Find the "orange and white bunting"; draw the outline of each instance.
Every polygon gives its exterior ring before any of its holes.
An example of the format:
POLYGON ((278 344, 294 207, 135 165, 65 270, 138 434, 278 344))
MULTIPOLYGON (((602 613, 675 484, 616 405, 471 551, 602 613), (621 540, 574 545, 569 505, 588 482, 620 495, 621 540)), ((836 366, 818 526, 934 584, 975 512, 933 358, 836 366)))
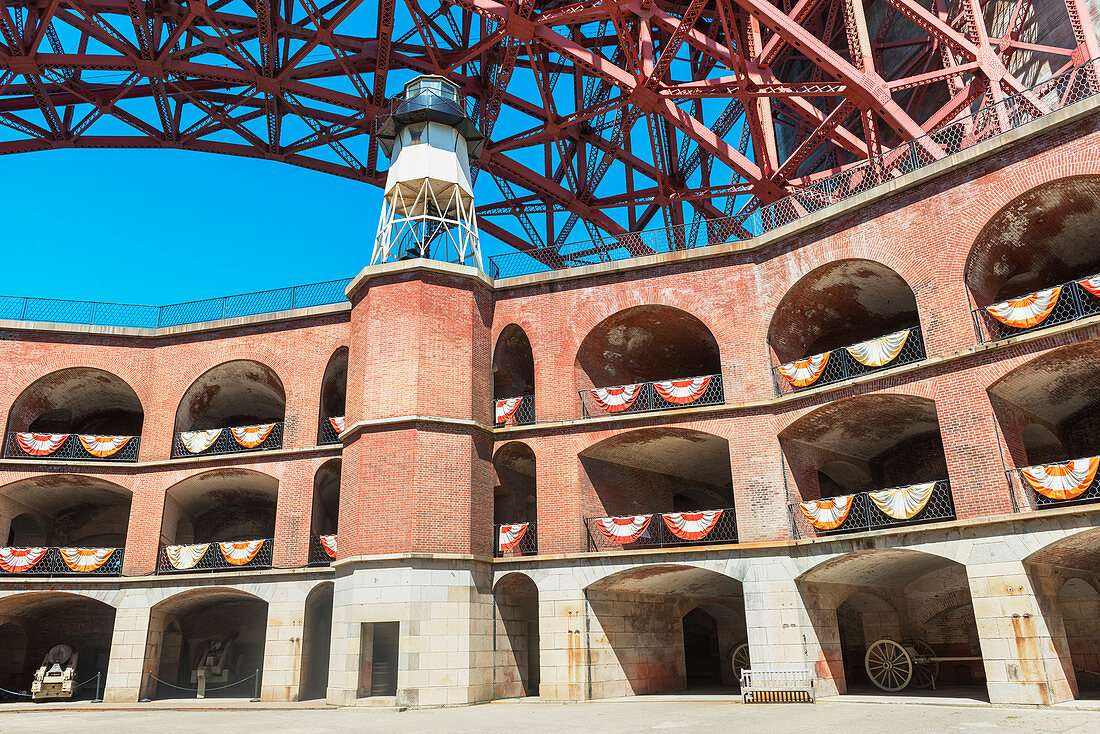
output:
POLYGON ((112 557, 116 549, 112 548, 59 548, 60 555, 68 567, 75 572, 88 573, 98 570, 112 557))
POLYGON ((334 559, 336 558, 338 545, 337 539, 337 535, 333 534, 331 535, 323 535, 319 536, 320 543, 325 552, 329 557, 334 559))
POLYGON ((0 568, 10 573, 21 573, 33 568, 46 554, 48 549, 44 547, 30 547, 24 548, 0 547, 0 568))
POLYGON ((676 404, 689 404, 696 401, 706 392, 712 380, 711 376, 701 377, 677 380, 654 381, 654 387, 659 396, 668 402, 676 404))
POLYGON ((639 396, 641 391, 641 383, 603 388, 596 388, 590 391, 594 400, 599 407, 606 412, 613 413, 627 410, 639 396))
POLYGON ((218 438, 222 433, 222 429, 209 429, 211 430, 180 432, 180 439, 187 451, 193 454, 198 454, 207 450, 218 438))
POLYGON ((653 515, 637 515, 631 516, 600 518, 596 519, 596 524, 600 532, 609 540, 615 543, 625 544, 634 542, 645 535, 653 515))
POLYGON ((498 424, 506 423, 517 411, 523 399, 522 397, 517 397, 513 398, 495 400, 495 422, 498 424))
POLYGON ((522 524, 504 525, 501 526, 498 533, 498 548, 501 552, 515 549, 520 543, 525 535, 529 527, 529 523, 520 523, 522 524))
POLYGON ((237 443, 246 448, 254 448, 262 444, 268 437, 274 429, 275 424, 265 424, 261 425, 229 428, 230 432, 237 443))
POLYGON ((339 417, 331 417, 328 419, 332 427, 337 434, 338 435, 344 432, 345 428, 345 417, 341 416, 339 417))
POLYGON ((1082 288, 1095 297, 1100 298, 1100 274, 1085 279, 1079 280, 1078 283, 1082 288))
POLYGON ((707 511, 670 513, 662 515, 664 521, 669 530, 677 537, 686 540, 698 540, 706 537, 716 525, 722 514, 723 510, 711 510, 707 511))
POLYGON ((831 353, 827 352, 822 354, 815 355, 806 359, 795 361, 781 365, 776 369, 793 387, 804 387, 812 384, 822 376, 828 362, 831 353))
POLYGON ((832 530, 838 528, 845 522, 852 507, 854 495, 848 495, 800 503, 799 510, 812 526, 821 530, 832 530))
POLYGON ((43 456, 52 454, 65 442, 69 434, 54 434, 32 433, 17 433, 16 438, 20 447, 25 453, 35 456, 43 456))
POLYGON ((1088 457, 1055 464, 1031 466, 1021 470, 1021 474, 1035 492, 1050 499, 1061 500, 1073 499, 1084 493, 1095 480, 1100 461, 1100 457, 1088 457))
POLYGON ((928 503, 937 482, 928 482, 903 487, 881 490, 868 493, 868 497, 881 512, 896 520, 907 520, 912 518, 922 511, 928 503))
POLYGON ((265 540, 255 540, 235 542, 219 542, 218 545, 220 551, 225 560, 230 564, 236 566, 242 566, 252 561, 263 547, 265 540))
POLYGON ((126 436, 109 436, 79 435, 78 437, 81 444, 88 453, 99 458, 106 458, 111 456, 118 452, 130 441, 132 437, 126 436))
POLYGON ((894 360, 903 349, 909 335, 910 331, 906 329, 878 338, 869 340, 847 347, 846 351, 858 362, 866 366, 875 367, 880 367, 894 360))
POLYGON ((998 321, 1009 326, 1022 329, 1038 325, 1048 317, 1057 304, 1061 291, 1061 285, 1030 294, 1021 298, 1004 301, 987 307, 986 311, 998 321))
POLYGON ((173 568, 179 570, 185 570, 193 568, 205 555, 209 548, 209 542, 204 544, 184 545, 174 545, 166 546, 165 551, 168 559, 173 568))

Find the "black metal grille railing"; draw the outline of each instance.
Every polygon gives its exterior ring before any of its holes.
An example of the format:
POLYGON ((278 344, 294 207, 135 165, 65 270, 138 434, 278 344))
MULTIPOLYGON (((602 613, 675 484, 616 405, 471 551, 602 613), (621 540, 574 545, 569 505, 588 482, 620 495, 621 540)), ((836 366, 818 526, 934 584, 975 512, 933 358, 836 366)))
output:
POLYGON ((85 576, 89 575, 112 576, 120 576, 125 552, 123 548, 5 548, 0 548, 0 577, 37 576, 85 576))
POLYGON ((706 376, 591 389, 579 391, 581 417, 586 418, 607 415, 667 410, 710 405, 720 405, 724 403, 722 376, 717 374, 706 376))
MULTIPOLYGON (((644 531, 621 535, 630 531, 630 525, 618 525, 615 520, 625 521, 629 518, 588 517, 584 519, 589 551, 631 550, 645 548, 737 543, 736 515, 733 508, 717 510, 677 513, 653 513, 644 531), (693 519, 701 513, 702 517, 693 519), (682 525, 678 528, 677 521, 682 525)), ((647 516, 635 516, 642 519, 647 516)))
POLYGON ((13 432, 7 434, 4 452, 5 458, 53 460, 63 459, 68 460, 121 462, 137 462, 140 445, 140 436, 102 436, 69 434, 37 434, 13 432), (56 448, 51 448, 56 443, 56 448))
MULTIPOLYGON (((1016 511, 1028 511, 1100 501, 1100 472, 1092 473, 1091 480, 1084 484, 1088 477, 1087 469, 1084 477, 1077 477, 1081 481, 1075 482, 1072 473, 1064 477, 1045 478, 1041 465, 1019 469, 1008 469, 1006 474, 1013 504, 1016 511), (1029 471, 1040 479, 1046 479, 1049 485, 1040 492, 1028 481, 1024 473, 1029 471)), ((1092 458, 1076 459, 1074 464, 1088 465, 1092 458)))
POLYGON ((1022 328, 1009 325, 1000 321, 985 308, 977 308, 972 310, 973 323, 978 341, 984 343, 1032 332, 1089 317, 1100 313, 1100 299, 1075 280, 1061 285, 1061 290, 1051 312, 1037 324, 1022 328))
POLYGON ((269 434, 259 443, 253 446, 245 445, 256 439, 245 438, 243 444, 233 432, 254 427, 245 427, 214 429, 221 432, 208 443, 203 437, 188 436, 198 432, 184 432, 175 434, 172 449, 172 458, 190 458, 202 456, 278 449, 282 447, 283 431, 283 422, 274 423, 269 434), (188 449, 188 441, 192 443, 188 449))
MULTIPOLYGON (((934 486, 924 506, 907 518, 899 518, 886 513, 873 501, 871 495, 881 496, 885 493, 900 492, 921 486, 893 488, 872 493, 866 492, 851 495, 851 506, 843 520, 837 524, 836 513, 828 510, 814 519, 810 516, 817 510, 815 501, 789 504, 789 509, 794 538, 816 537, 864 531, 890 526, 911 525, 955 518, 955 511, 948 480, 934 481, 934 486)), ((844 498, 830 498, 837 501, 844 498)))
POLYGON ((1096 74, 1097 60, 1090 60, 1054 76, 1024 92, 1010 96, 953 121, 936 130, 812 184, 748 214, 640 232, 630 232, 570 244, 495 255, 487 260, 488 274, 494 278, 506 278, 565 269, 752 238, 773 230, 987 141, 1003 133, 1042 118, 1044 114, 1034 103, 1039 102, 1052 113, 1100 92, 1096 74))
POLYGON ((320 445, 341 443, 339 436, 340 431, 337 430, 337 426, 343 426, 344 417, 340 417, 334 418, 322 417, 320 423, 318 441, 320 445), (332 424, 335 420, 336 425, 332 424))
MULTIPOLYGON (((917 326, 908 329, 909 333, 901 350, 894 358, 880 366, 871 366, 861 363, 845 348, 839 348, 827 353, 828 357, 820 376, 808 384, 794 384, 798 377, 792 375, 793 381, 783 374, 781 367, 789 369, 797 363, 771 367, 777 396, 843 381, 853 378, 902 365, 918 362, 927 357, 921 327, 917 326)), ((810 359, 821 358, 820 354, 810 359)))
POLYGON ((158 556, 157 574, 265 569, 272 567, 273 538, 260 540, 260 544, 250 559, 244 560, 247 549, 239 549, 234 547, 242 544, 211 542, 212 543, 183 546, 161 546, 158 556), (243 556, 232 562, 227 559, 227 553, 237 553, 243 556), (185 549, 177 554, 177 561, 173 564, 172 549, 185 549), (199 557, 197 549, 206 546, 199 557), (222 545, 226 546, 226 553, 221 549, 222 545))
MULTIPOLYGON (((335 559, 326 548, 326 543, 322 540, 322 536, 315 535, 310 537, 310 543, 308 565, 313 566, 319 566, 330 565, 335 559)), ((335 542, 330 542, 329 545, 335 554, 335 542)), ((335 536, 326 534, 325 538, 331 538, 335 541, 335 536)))
POLYGON ((511 398, 499 399, 494 402, 494 416, 495 426, 514 425, 525 425, 535 423, 535 400, 533 395, 511 398))
POLYGON ((494 526, 494 557, 509 557, 537 555, 538 551, 536 522, 535 523, 498 524, 494 526), (521 534, 517 534, 522 525, 526 525, 521 534))

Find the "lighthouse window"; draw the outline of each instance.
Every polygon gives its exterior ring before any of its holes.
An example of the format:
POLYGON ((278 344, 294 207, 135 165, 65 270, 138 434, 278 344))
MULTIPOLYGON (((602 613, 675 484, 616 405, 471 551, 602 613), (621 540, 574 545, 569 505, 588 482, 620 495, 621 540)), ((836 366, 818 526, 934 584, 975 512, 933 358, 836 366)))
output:
POLYGON ((405 145, 414 145, 425 144, 427 141, 427 124, 419 124, 417 125, 411 125, 406 128, 407 141, 405 145))

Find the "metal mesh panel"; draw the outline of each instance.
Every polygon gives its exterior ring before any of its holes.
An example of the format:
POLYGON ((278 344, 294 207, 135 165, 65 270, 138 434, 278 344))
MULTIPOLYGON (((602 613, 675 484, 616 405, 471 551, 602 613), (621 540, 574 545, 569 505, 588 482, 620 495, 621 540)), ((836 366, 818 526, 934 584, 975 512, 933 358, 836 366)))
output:
POLYGON ((1069 506, 1100 501, 1100 472, 1095 476, 1093 481, 1082 494, 1072 499, 1052 499, 1036 492, 1023 476, 1020 469, 1013 469, 1006 472, 1014 508, 1017 512, 1045 509, 1053 507, 1069 506))
POLYGON ((911 525, 955 518, 955 511, 948 480, 938 480, 925 507, 910 519, 898 520, 882 512, 871 500, 867 492, 855 494, 852 499, 853 504, 844 522, 833 530, 822 530, 812 525, 799 508, 799 503, 790 503, 789 510, 795 538, 807 538, 866 531, 888 526, 911 525))
POLYGON ((97 569, 90 571, 74 571, 65 562, 58 547, 50 547, 40 561, 28 570, 20 572, 10 572, 0 568, 0 577, 9 578, 24 576, 48 577, 59 576, 86 576, 90 575, 105 576, 120 576, 124 557, 124 548, 115 548, 109 559, 97 569))
POLYGON ((513 549, 502 550, 499 543, 501 524, 494 525, 494 557, 506 557, 529 556, 538 554, 536 525, 537 523, 531 522, 520 541, 513 549))
POLYGON ((310 542, 308 566, 321 566, 330 565, 334 559, 329 555, 322 544, 319 536, 311 536, 310 542))
POLYGON ((667 410, 700 406, 725 404, 721 374, 690 378, 676 378, 684 380, 710 378, 710 383, 699 397, 688 402, 673 402, 662 397, 655 387, 653 382, 639 383, 639 391, 637 397, 628 405, 624 407, 617 406, 609 407, 600 404, 599 389, 585 390, 579 391, 581 410, 581 417, 585 418, 608 415, 667 410))
POLYGON ((819 378, 808 386, 796 387, 779 372, 778 366, 771 367, 778 396, 846 380, 870 373, 920 361, 926 358, 926 353, 920 326, 908 329, 910 333, 902 349, 894 359, 879 367, 865 365, 856 360, 845 348, 839 348, 831 351, 829 359, 824 370, 819 378))
POLYGON ((664 519, 665 515, 658 513, 654 514, 644 534, 636 541, 629 543, 618 543, 605 536, 598 524, 599 520, 607 518, 585 518, 584 522, 586 527, 589 551, 628 550, 656 547, 676 547, 737 542, 736 516, 733 508, 724 508, 712 529, 703 537, 698 539, 686 539, 679 537, 670 530, 664 519))
POLYGON ((271 568, 272 562, 273 539, 263 539, 262 544, 254 558, 246 563, 239 565, 229 563, 219 548, 217 542, 211 542, 206 552, 194 567, 187 569, 177 569, 173 567, 168 557, 166 548, 162 546, 158 554, 157 574, 205 572, 271 568))
POLYGON ((985 307, 972 310, 976 334, 980 342, 984 343, 1028 333, 1035 331, 1089 317, 1100 313, 1100 299, 1085 289, 1075 280, 1064 284, 1055 307, 1046 318, 1036 325, 1025 328, 1018 328, 1004 324, 991 315, 985 307))
POLYGON ((116 453, 105 457, 95 456, 87 451, 76 434, 69 435, 61 445, 54 451, 46 455, 38 455, 28 454, 18 442, 17 433, 8 433, 4 453, 5 458, 13 458, 39 460, 56 460, 60 459, 90 461, 129 462, 135 462, 138 458, 140 443, 140 437, 131 437, 116 453))
POLYGON ((521 397, 521 400, 514 413, 504 421, 497 420, 496 416, 494 416, 495 424, 498 427, 506 425, 525 425, 535 423, 535 404, 533 395, 521 397))
POLYGON ((179 433, 175 434, 172 450, 172 458, 182 458, 221 454, 260 451, 282 448, 283 429, 284 423, 278 422, 274 426, 271 432, 262 443, 254 447, 246 447, 237 442, 233 436, 230 428, 224 428, 215 441, 206 449, 197 453, 190 452, 185 446, 179 433))
POLYGON ((341 442, 338 434, 328 418, 322 418, 319 426, 318 445, 335 444, 340 444, 341 442))

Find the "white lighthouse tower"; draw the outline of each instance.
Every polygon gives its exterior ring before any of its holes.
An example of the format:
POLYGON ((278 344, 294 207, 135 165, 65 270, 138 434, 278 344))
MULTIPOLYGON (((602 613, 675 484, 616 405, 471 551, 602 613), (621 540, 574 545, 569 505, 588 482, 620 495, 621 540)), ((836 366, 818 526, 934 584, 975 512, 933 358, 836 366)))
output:
POLYGON ((456 84, 437 76, 419 76, 405 85, 404 99, 382 127, 378 136, 380 145, 391 161, 386 183, 381 217, 370 264, 417 258, 430 258, 482 268, 482 263, 473 197, 470 162, 479 158, 484 138, 466 114, 456 84))

